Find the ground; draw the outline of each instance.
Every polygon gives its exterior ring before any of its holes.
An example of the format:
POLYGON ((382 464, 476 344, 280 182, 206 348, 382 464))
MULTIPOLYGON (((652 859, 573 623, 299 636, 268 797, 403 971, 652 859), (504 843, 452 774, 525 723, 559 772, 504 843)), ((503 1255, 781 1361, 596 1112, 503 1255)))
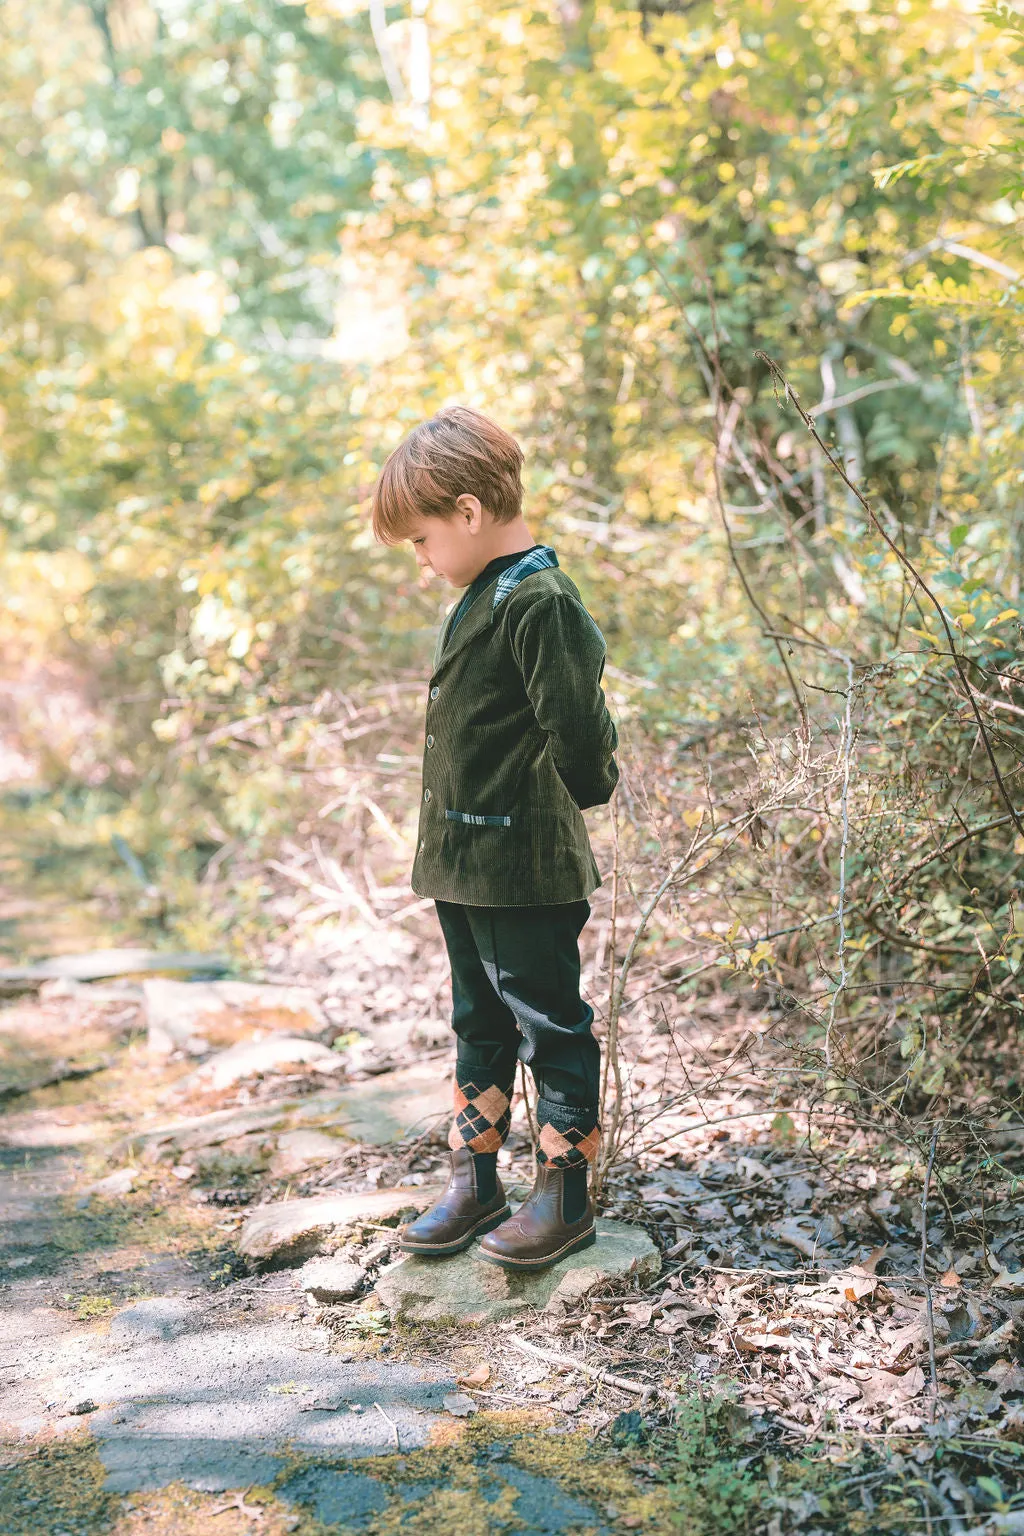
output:
MULTIPOLYGON (((611 1173, 594 1257, 528 1292, 471 1258, 434 1266, 398 1258, 397 1223, 431 1198, 443 1171, 450 1057, 440 957, 419 917, 399 928, 352 925, 335 966, 234 982, 166 977, 12 983, 0 1016, 2 1263, 0 1274, 0 1506, 12 1534, 134 1536, 134 1532, 444 1532, 738 1532, 1016 1531, 1022 1440, 1020 1205, 1013 1199, 1020 1142, 1007 1131, 998 1150, 1008 1173, 1006 1199, 977 1226, 971 1209, 949 1209, 951 1175, 925 1200, 920 1170, 836 1103, 810 1106, 780 1087, 769 1032, 753 1037, 749 1013, 716 1000, 670 1037, 651 1013, 630 1024, 639 1134, 611 1173), (315 1253, 336 1258, 340 1294, 313 1296, 305 1265, 315 1253)), ((501 1170, 513 1194, 530 1183, 529 1127, 520 1110, 501 1170)))

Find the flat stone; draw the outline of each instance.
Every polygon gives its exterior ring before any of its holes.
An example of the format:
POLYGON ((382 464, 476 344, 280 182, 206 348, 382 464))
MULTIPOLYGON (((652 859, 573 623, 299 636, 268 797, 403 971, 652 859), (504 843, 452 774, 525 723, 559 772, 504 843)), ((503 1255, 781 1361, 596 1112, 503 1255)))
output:
MULTIPOLYGON (((333 1098, 330 1108, 333 1119, 347 1137, 366 1144, 384 1145, 448 1121, 451 1115, 452 1089, 449 1074, 426 1065, 399 1069, 353 1085, 333 1098)), ((327 1108, 324 1103, 316 1104, 310 1099, 307 1109, 295 1118, 323 1118, 327 1108)))
POLYGON ((133 1190, 138 1171, 130 1167, 125 1167, 116 1170, 88 1187, 88 1193, 110 1198, 126 1194, 133 1190))
POLYGON ((337 1231, 368 1224, 374 1224, 407 1210, 419 1213, 439 1198, 441 1188, 423 1186, 352 1194, 319 1196, 281 1202, 257 1208, 248 1216, 241 1230, 239 1241, 240 1254, 250 1259, 277 1267, 290 1265, 312 1256, 326 1237, 337 1231))
POLYGON ((115 982, 108 986, 77 981, 66 978, 57 978, 41 983, 38 994, 41 1001, 75 999, 87 1003, 102 1002, 135 1003, 142 999, 142 988, 138 983, 115 982))
POLYGON ((401 1322, 445 1325, 494 1323, 532 1308, 558 1314, 570 1309, 605 1279, 635 1275, 642 1283, 654 1278, 662 1267, 659 1252, 644 1230, 620 1222, 597 1220, 597 1244, 546 1269, 530 1273, 513 1273, 479 1258, 475 1247, 445 1260, 409 1256, 387 1270, 378 1281, 375 1293, 392 1317, 401 1322))
POLYGON ((88 1398, 101 1406, 88 1422, 107 1475, 106 1488, 119 1492, 159 1488, 178 1480, 190 1487, 214 1491, 269 1482, 300 1454, 345 1458, 394 1453, 395 1423, 404 1452, 425 1445, 434 1422, 443 1416, 442 1399, 454 1386, 451 1374, 432 1368, 373 1360, 351 1362, 332 1352, 332 1338, 326 1331, 286 1321, 193 1330, 171 1340, 144 1340, 83 1372, 81 1365, 53 1378, 53 1394, 70 1403, 88 1398))
POLYGON ((147 1339, 169 1340, 185 1332, 195 1315, 195 1309, 181 1297, 155 1297, 141 1300, 117 1313, 110 1321, 109 1337, 120 1344, 135 1344, 147 1339))
MULTIPOLYGON (((303 1468, 276 1488, 280 1498, 307 1508, 323 1526, 357 1532, 368 1528, 401 1530, 414 1519, 418 1529, 426 1529, 423 1502, 446 1487, 443 1478, 413 1482, 384 1481, 359 1471, 312 1464, 303 1468)), ((476 1506, 484 1525, 473 1524, 472 1529, 514 1530, 522 1536, 560 1536, 585 1530, 589 1536, 609 1536, 609 1526, 598 1509, 567 1493, 554 1478, 537 1475, 507 1461, 477 1462, 474 1478, 476 1506), (487 1519, 492 1510, 495 1516, 493 1523, 487 1519)), ((441 1530, 445 1520, 438 1515, 428 1528, 441 1530)))
POLYGON ((277 1140, 277 1147, 269 1166, 270 1174, 275 1177, 285 1177, 338 1158, 346 1146, 345 1141, 316 1130, 299 1129, 282 1133, 277 1140))
POLYGON ((194 1071, 178 1086, 182 1093, 201 1087, 223 1089, 250 1076, 263 1074, 296 1065, 306 1066, 315 1071, 329 1074, 344 1070, 343 1057, 317 1041, 284 1034, 274 1034, 262 1040, 244 1042, 217 1053, 194 1071))
POLYGON ((388 1504, 388 1489, 379 1480, 359 1472, 312 1466, 289 1478, 279 1490, 280 1496, 289 1501, 311 1506, 317 1522, 329 1526, 343 1525, 346 1529, 359 1528, 374 1516, 383 1513, 388 1504))
POLYGON ((301 1288, 316 1300, 327 1304, 350 1300, 359 1295, 365 1281, 365 1272, 359 1264, 330 1257, 310 1259, 298 1272, 296 1277, 301 1288))
POLYGON ((269 1107, 256 1105, 251 1108, 219 1110, 166 1123, 141 1132, 129 1138, 126 1144, 129 1150, 143 1153, 151 1162, 170 1157, 177 1158, 179 1153, 217 1145, 240 1136, 270 1131, 282 1125, 300 1101, 288 1100, 269 1107))
POLYGON ((167 952, 144 949, 115 948, 95 950, 80 954, 62 955, 30 966, 0 970, 0 981, 42 981, 55 978, 88 981, 139 973, 174 971, 225 971, 231 967, 230 957, 214 954, 167 952))
POLYGON ((149 1054, 160 1057, 179 1049, 199 1056, 217 1044, 228 1044, 241 1033, 251 1033, 255 1026, 263 1030, 286 1028, 292 1035, 322 1029, 327 1021, 311 988, 232 981, 185 982, 156 978, 143 982, 143 996, 147 1021, 149 1054))

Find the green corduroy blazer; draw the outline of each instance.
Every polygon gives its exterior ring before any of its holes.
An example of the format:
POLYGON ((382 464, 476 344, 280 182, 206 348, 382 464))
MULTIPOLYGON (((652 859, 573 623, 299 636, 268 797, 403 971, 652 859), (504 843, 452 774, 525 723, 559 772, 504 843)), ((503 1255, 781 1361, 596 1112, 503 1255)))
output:
POLYGON ((604 638, 550 547, 540 546, 481 591, 445 645, 451 614, 438 636, 427 693, 423 766, 418 836, 411 883, 415 894, 444 901, 495 907, 564 903, 587 896, 602 883, 581 810, 609 801, 620 775, 613 756, 619 740, 600 685, 606 654, 604 638))

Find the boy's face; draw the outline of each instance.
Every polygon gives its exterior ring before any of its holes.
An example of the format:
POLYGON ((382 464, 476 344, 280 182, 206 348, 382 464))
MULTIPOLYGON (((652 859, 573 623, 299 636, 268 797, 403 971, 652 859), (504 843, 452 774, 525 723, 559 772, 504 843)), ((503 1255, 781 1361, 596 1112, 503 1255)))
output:
POLYGON ((474 502, 475 506, 458 510, 447 519, 435 516, 415 518, 410 525, 408 534, 422 578, 421 585, 425 585, 432 572, 457 587, 467 587, 487 562, 487 555, 479 535, 481 527, 480 507, 476 498, 462 498, 474 502))

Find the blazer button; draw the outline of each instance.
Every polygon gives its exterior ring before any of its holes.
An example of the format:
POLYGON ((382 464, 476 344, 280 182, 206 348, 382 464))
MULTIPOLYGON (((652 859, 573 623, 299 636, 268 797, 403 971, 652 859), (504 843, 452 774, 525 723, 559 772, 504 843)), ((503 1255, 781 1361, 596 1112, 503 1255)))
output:
POLYGON ((432 792, 428 787, 424 792, 423 798, 425 803, 429 803, 432 797, 432 792))
POLYGON ((431 748, 434 744, 434 737, 432 734, 428 734, 426 738, 426 744, 427 748, 431 748))
POLYGON ((435 684, 430 690, 429 696, 432 701, 437 698, 439 694, 439 687, 435 684))

